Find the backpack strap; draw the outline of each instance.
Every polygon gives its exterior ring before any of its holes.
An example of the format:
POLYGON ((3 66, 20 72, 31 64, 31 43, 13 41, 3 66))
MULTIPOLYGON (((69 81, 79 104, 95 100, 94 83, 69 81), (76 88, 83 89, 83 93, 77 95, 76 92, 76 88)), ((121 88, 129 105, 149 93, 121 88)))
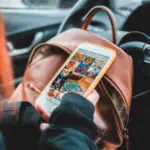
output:
POLYGON ((108 16, 111 23, 112 29, 112 42, 117 45, 117 26, 114 15, 113 14, 111 10, 104 6, 97 6, 95 7, 90 11, 89 12, 86 16, 85 21, 84 20, 83 24, 81 28, 84 30, 87 30, 89 24, 91 23, 92 19, 97 12, 104 11, 107 15, 108 16))

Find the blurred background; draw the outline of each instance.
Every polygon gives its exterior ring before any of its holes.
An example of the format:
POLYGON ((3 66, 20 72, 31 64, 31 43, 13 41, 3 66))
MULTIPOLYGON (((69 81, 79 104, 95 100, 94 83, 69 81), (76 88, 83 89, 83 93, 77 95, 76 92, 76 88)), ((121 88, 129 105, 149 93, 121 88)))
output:
POLYGON ((62 8, 60 7, 64 8, 68 8, 73 6, 77 1, 78 0, 11 0, 13 1, 7 0, 0 0, 0 6, 3 7, 7 7, 22 8, 33 7, 48 8, 59 8, 57 7, 62 8))
MULTIPOLYGON (((45 42, 56 35, 61 24, 69 14, 70 17, 62 31, 64 31, 70 28, 76 27, 80 27, 84 19, 87 12, 93 7, 98 5, 102 5, 106 6, 112 10, 115 16, 117 22, 118 28, 119 33, 123 33, 130 30, 125 28, 125 23, 128 17, 135 9, 144 2, 141 0, 0 0, 0 11, 3 15, 5 25, 7 42, 6 44, 8 49, 9 54, 12 60, 14 73, 15 77, 14 81, 17 86, 22 79, 27 63, 30 54, 33 48, 41 42, 45 42), (83 5, 78 6, 74 12, 70 16, 70 14, 75 3, 80 1, 83 5)), ((104 31, 110 31, 111 27, 108 19, 105 14, 100 12, 96 14, 89 28, 90 31, 103 36, 111 40, 111 34, 104 31)))
MULTIPOLYGON (((22 8, 33 7, 50 8, 50 7, 53 8, 68 8, 73 6, 78 0, 0 0, 0 5, 1 7, 5 7, 8 8, 6 7, 22 8)), ((142 1, 143 0, 111 0, 111 5, 113 5, 115 7, 120 7, 126 5, 127 5, 132 2, 134 3, 138 3, 142 1)))

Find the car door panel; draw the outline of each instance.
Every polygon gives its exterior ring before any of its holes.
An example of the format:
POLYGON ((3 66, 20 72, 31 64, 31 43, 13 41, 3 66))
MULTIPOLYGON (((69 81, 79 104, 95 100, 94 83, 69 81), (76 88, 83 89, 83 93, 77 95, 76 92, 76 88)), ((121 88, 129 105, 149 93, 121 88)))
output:
POLYGON ((59 26, 66 15, 68 13, 69 9, 64 10, 58 9, 51 10, 51 9, 47 10, 25 9, 12 9, 8 8, 10 9, 1 9, 2 14, 3 13, 6 29, 6 34, 8 43, 7 44, 9 51, 10 55, 12 58, 13 65, 14 69, 15 79, 15 83, 21 82, 20 81, 26 67, 27 61, 32 49, 38 44, 42 42, 44 42, 49 39, 55 35, 57 31, 59 26))
POLYGON ((12 36, 10 35, 18 34, 24 32, 35 31, 33 30, 41 28, 45 27, 49 27, 56 24, 60 24, 66 15, 69 10, 59 10, 61 9, 53 10, 48 10, 24 9, 1 9, 2 12, 4 16, 4 18, 6 25, 7 36, 12 36))

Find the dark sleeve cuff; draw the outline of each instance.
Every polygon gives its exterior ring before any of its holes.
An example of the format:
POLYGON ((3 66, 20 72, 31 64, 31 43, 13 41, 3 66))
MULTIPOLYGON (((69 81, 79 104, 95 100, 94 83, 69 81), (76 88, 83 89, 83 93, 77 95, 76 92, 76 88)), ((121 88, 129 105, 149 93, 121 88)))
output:
POLYGON ((93 121, 94 107, 92 103, 82 96, 78 94, 74 93, 68 93, 66 94, 65 94, 60 105, 55 109, 51 116, 50 120, 50 124, 53 124, 58 125, 62 127, 73 128, 79 130, 87 135, 93 139, 94 139, 97 137, 98 133, 98 129, 94 123, 93 121))
POLYGON ((59 126, 52 125, 54 126, 49 126, 42 134, 41 138, 39 142, 39 150, 73 150, 97 150, 97 146, 95 145, 93 140, 85 134, 84 133, 72 128, 62 128, 59 126))
POLYGON ((44 122, 43 118, 41 116, 30 103, 26 102, 18 102, 17 105, 18 105, 19 113, 19 122, 17 122, 21 125, 29 125, 36 126, 40 127, 38 126, 43 122, 44 122))
POLYGON ((40 114, 36 112, 35 108, 29 103, 24 101, 20 101, 13 103, 1 102, 0 105, 0 114, 1 112, 0 119, 0 127, 5 126, 5 127, 7 126, 26 125, 32 125, 39 126, 39 125, 43 120, 40 114))
POLYGON ((39 124, 42 122, 42 118, 39 113, 37 113, 35 109, 31 104, 27 102, 20 101, 18 102, 12 103, 8 103, 6 102, 0 103, 0 113, 1 111, 0 120, 0 129, 4 137, 6 143, 7 149, 8 150, 33 150, 37 149, 38 144, 37 144, 40 138, 41 132, 39 128, 39 124))

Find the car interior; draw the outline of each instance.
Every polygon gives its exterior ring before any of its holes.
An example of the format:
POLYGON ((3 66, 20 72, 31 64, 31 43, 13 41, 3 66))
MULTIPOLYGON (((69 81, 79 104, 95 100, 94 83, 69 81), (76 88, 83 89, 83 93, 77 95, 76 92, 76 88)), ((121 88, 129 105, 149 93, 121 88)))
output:
MULTIPOLYGON (((150 79, 150 34, 150 23, 148 20, 150 17, 150 1, 148 0, 141 1, 137 0, 128 0, 124 1, 114 0, 74 0, 70 1, 60 0, 58 8, 52 9, 48 7, 36 7, 33 5, 28 5, 28 1, 24 0, 23 2, 29 7, 18 8, 14 8, 0 7, 0 10, 4 16, 4 20, 6 29, 7 45, 8 50, 12 60, 15 77, 14 82, 16 86, 22 81, 22 78, 27 65, 27 62, 33 48, 37 45, 50 39, 56 35, 71 28, 80 28, 85 17, 89 10, 91 10, 94 6, 103 5, 111 9, 113 12, 116 19, 118 30, 118 46, 120 47, 133 58, 134 66, 133 96, 132 99, 131 113, 129 125, 130 145, 131 149, 137 150, 138 149, 144 149, 149 143, 148 133, 150 121, 148 121, 148 117, 150 113, 150 79)), ((96 14, 89 27, 88 30, 107 39, 111 42, 111 25, 107 16, 102 11, 96 14)))

